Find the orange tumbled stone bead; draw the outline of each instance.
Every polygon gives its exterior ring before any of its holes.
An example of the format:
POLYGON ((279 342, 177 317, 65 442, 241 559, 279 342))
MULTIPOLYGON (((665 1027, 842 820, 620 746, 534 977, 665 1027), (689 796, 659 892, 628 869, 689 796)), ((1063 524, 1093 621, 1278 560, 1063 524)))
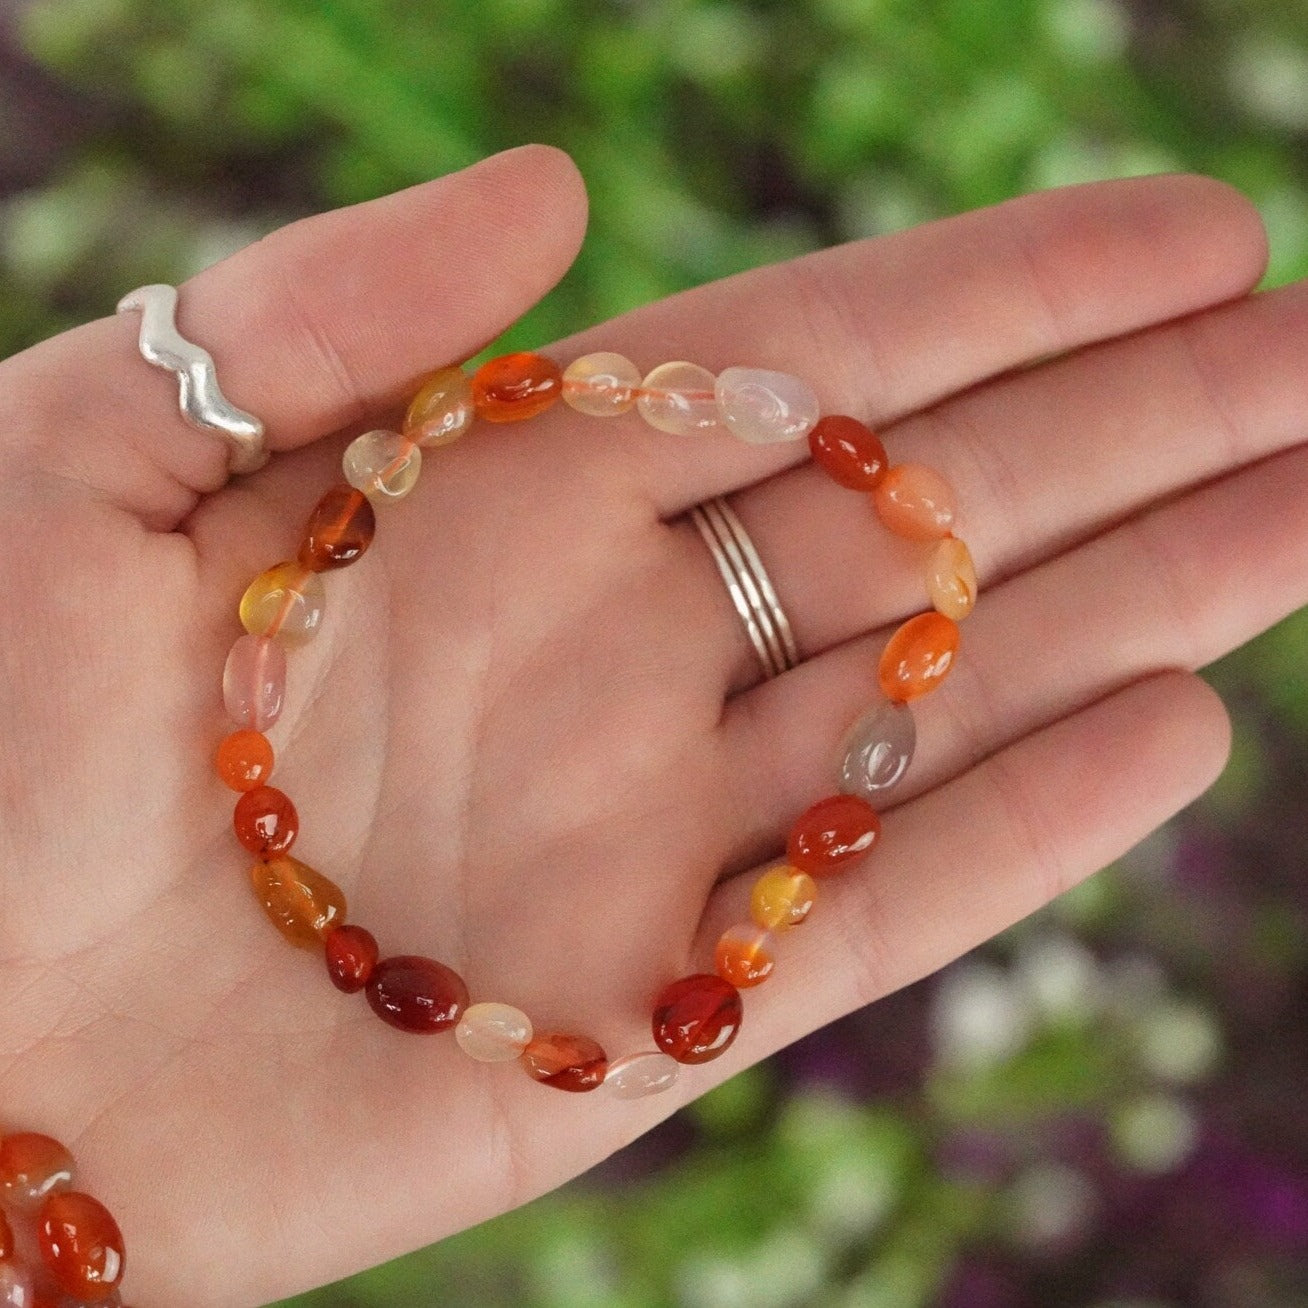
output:
POLYGON ((364 492, 343 481, 329 489, 314 508, 305 526, 297 560, 302 567, 318 572, 344 567, 358 560, 374 539, 376 524, 375 509, 364 492))
POLYGON ((460 367, 447 367, 439 370, 427 378, 410 403, 403 424, 403 434, 421 447, 428 448, 448 444, 459 438, 470 427, 475 413, 469 379, 460 367))
POLYGON ((913 700, 937 687, 949 672, 959 645, 959 628, 952 619, 934 611, 921 614, 903 623, 890 639, 880 659, 878 677, 881 690, 891 700, 901 702, 913 700))
POLYGON ((774 941, 771 933, 752 924, 740 924, 730 928, 719 938, 715 950, 715 968, 719 976, 737 988, 746 988, 759 984, 771 974, 775 967, 774 941))
POLYGON ((728 1048, 738 1033, 743 1017, 743 1007, 739 992, 733 984, 714 974, 702 973, 678 979, 664 988, 655 1001, 652 1018, 652 1031, 657 1047, 681 1063, 701 1063, 716 1058, 728 1048))
POLYGON ((866 425, 851 417, 840 415, 829 415, 819 420, 807 437, 813 458, 837 484, 852 490, 873 491, 888 467, 888 457, 880 438, 866 425))
POLYGON ((880 835, 881 825, 878 814, 861 797, 840 793, 820 800, 802 813, 792 825, 787 844, 787 860, 794 867, 818 878, 841 870, 848 864, 869 852, 880 835))
POLYGON ((344 993, 356 993, 364 988, 371 976, 379 957, 379 949, 375 937, 363 927, 343 923, 328 930, 323 940, 326 965, 333 984, 344 993))
POLYGON ((264 784, 273 771, 274 753, 272 745, 262 733, 249 729, 241 729, 231 733, 220 742, 215 758, 215 771, 224 784, 235 791, 246 792, 264 784))
POLYGON ((37 1220, 38 1238, 42 1258, 59 1288, 83 1303, 96 1303, 111 1297, 122 1278, 125 1266, 125 1249, 122 1234, 115 1220, 105 1207, 90 1195, 74 1191, 50 1195, 41 1207, 37 1220))
POLYGON ((608 1067, 607 1055, 598 1043, 587 1037, 562 1033, 549 1032, 535 1035, 523 1050, 521 1057, 526 1069, 532 1077, 546 1085, 576 1093, 594 1090, 603 1083, 608 1067))
POLYGON ((951 486, 938 472, 924 465, 904 464, 890 467, 878 482, 873 498, 878 513, 887 528, 896 534, 914 540, 934 540, 948 535, 956 517, 955 497, 951 486))
POLYGON ((810 875, 797 869, 783 865, 769 869, 761 875, 752 888, 750 904, 751 917, 758 926, 773 932, 783 931, 804 921, 812 908, 816 895, 816 884, 810 875))
POLYGON ((75 1160, 67 1148, 55 1138, 36 1132, 18 1132, 5 1136, 0 1142, 0 1200, 6 1207, 25 1212, 34 1211, 50 1194, 71 1188, 75 1160))
POLYGON ((562 394, 562 375, 558 364, 545 356, 528 352, 517 352, 491 359, 480 367, 471 378, 472 397, 477 416, 490 422, 505 423, 533 417, 553 405, 562 394))
POLYGON ((346 918, 346 901, 343 891, 331 880, 311 867, 290 856, 282 856, 266 861, 255 862, 250 871, 251 883, 256 896, 268 917, 289 941, 305 948, 319 948, 328 931, 346 918))
POLYGON ((260 785, 244 793, 235 805, 233 824, 235 832, 242 845, 251 852, 264 858, 286 853, 294 843, 299 831, 298 813, 290 797, 275 787, 260 785))
POLYGON ((12 1230, 6 1217, 0 1212, 0 1260, 7 1259, 13 1253, 14 1247, 12 1230))

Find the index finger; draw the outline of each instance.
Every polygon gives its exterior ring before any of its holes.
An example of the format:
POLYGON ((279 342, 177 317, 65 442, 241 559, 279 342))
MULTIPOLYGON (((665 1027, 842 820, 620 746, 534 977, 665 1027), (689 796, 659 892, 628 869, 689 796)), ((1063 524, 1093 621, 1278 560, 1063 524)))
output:
MULTIPOLYGON (((643 370, 666 360, 687 359, 715 372, 741 364, 791 372, 815 387, 824 413, 847 412, 873 424, 887 423, 1014 368, 1191 313, 1245 294, 1257 284, 1266 266, 1267 240, 1258 213, 1247 197, 1226 184, 1196 175, 1167 175, 1080 185, 1030 195, 891 235, 859 241, 725 279, 652 304, 567 340, 552 350, 563 362, 594 349, 626 353, 643 370)), ((666 436, 629 414, 621 437, 586 451, 651 499, 661 517, 672 517, 696 503, 752 483, 808 457, 805 442, 751 447, 722 434, 694 440, 666 436)), ((595 439, 552 423, 541 439, 595 439)))

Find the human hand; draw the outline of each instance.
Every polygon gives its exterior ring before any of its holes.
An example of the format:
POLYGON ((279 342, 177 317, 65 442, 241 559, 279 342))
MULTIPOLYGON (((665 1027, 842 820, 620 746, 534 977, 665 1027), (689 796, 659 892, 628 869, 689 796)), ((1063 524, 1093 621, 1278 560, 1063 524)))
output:
MULTIPOLYGON (((645 369, 668 359, 781 368, 809 380, 824 406, 877 425, 895 461, 921 459, 953 482, 984 590, 948 682, 917 706, 920 748, 871 858, 821 887, 812 920, 783 938, 776 978, 748 993, 742 1035, 719 1061, 687 1069, 670 1094, 632 1102, 549 1091, 515 1069, 471 1063, 450 1040, 402 1036, 327 983, 320 959, 287 947, 256 906, 211 757, 226 726, 218 683, 241 592, 254 573, 288 556, 358 424, 383 425, 423 372, 471 354, 547 290, 573 257, 585 219, 581 183, 559 153, 533 146, 390 198, 295 225, 196 277, 182 294, 181 329, 214 352, 227 396, 268 422, 272 464, 224 485, 226 448, 179 423, 173 385, 135 355, 136 320, 103 319, 0 365, 8 630, 3 649, 3 1085, 6 1125, 60 1136, 127 1236, 127 1299, 138 1307, 257 1304, 355 1271, 513 1207, 586 1169, 704 1090, 805 1033, 939 967, 1110 861, 1207 787, 1225 762, 1229 724, 1217 696, 1191 673, 1308 601, 1308 451, 1303 450, 1305 288, 1246 297, 1264 269, 1265 240, 1252 206, 1219 183, 1175 176, 1066 189, 753 272, 650 305, 548 350, 563 363, 588 350, 619 350, 645 369)), ((752 869, 779 852, 789 820, 832 787, 835 741, 875 694, 875 660, 890 629, 923 604, 919 548, 888 536, 867 504, 806 463, 807 448, 667 437, 630 416, 602 422, 561 407, 518 427, 484 427, 429 456, 417 491, 380 513, 376 542, 360 564, 329 577, 325 630, 292 657, 274 781, 296 800, 304 828, 294 853, 339 883, 386 953, 424 953, 456 968, 476 998, 518 1004, 539 1026, 591 1034, 615 1057, 647 1046, 650 997, 670 979, 705 967, 721 929, 744 916, 752 869), (766 683, 687 507, 730 493, 793 621, 805 663, 766 683)))

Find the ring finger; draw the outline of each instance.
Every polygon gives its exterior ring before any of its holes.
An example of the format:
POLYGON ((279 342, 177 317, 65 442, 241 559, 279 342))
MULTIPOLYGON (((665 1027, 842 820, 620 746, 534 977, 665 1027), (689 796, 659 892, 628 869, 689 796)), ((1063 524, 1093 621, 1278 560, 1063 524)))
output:
MULTIPOLYGON (((1135 516, 1090 541, 994 587, 967 622, 957 667, 935 692, 913 706, 921 746, 906 779, 884 806, 889 809, 939 786, 998 751, 1145 675, 1167 668, 1198 669, 1237 647, 1308 601, 1308 446, 1293 448, 1135 516)), ((742 868, 777 851, 786 823, 835 781, 837 743, 845 726, 876 697, 874 668, 885 634, 877 631, 851 641, 730 702, 721 733, 721 776, 734 788, 734 810, 746 815, 732 866, 742 868)))

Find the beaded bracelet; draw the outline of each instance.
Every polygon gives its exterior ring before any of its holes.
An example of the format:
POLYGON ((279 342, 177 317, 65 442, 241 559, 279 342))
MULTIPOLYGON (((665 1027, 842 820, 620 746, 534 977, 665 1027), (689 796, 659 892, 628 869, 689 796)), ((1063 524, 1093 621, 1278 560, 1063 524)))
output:
POLYGON ((323 951, 330 980, 344 993, 363 992, 376 1015, 403 1032, 430 1033, 451 1029, 466 1055, 481 1062, 519 1061, 532 1078, 572 1093, 604 1088, 620 1099, 667 1091, 684 1065, 715 1059, 731 1045, 742 1023, 741 989, 759 984, 774 971, 775 936, 803 922, 815 901, 817 879, 842 871, 874 847, 881 825, 873 805, 902 779, 915 749, 916 732, 909 702, 940 684, 955 658, 959 622, 976 603, 977 578, 967 546, 950 531, 956 517, 952 489, 935 471, 917 464, 890 465, 878 436, 854 417, 820 415, 811 388, 788 374, 737 367, 715 376, 690 362, 665 363, 644 377, 624 356, 604 352, 580 357, 565 370, 539 353, 513 353, 490 360, 470 375, 453 366, 430 375, 412 399, 399 432, 376 430, 359 435, 343 453, 344 482, 329 489, 308 518, 296 559, 280 562, 254 579, 238 604, 244 629, 225 660, 224 707, 237 728, 217 746, 216 771, 238 793, 233 823, 238 841, 257 858, 250 873, 256 897, 273 924, 294 944, 323 951), (310 640, 322 625, 325 597, 322 573, 357 562, 375 536, 375 507, 406 497, 417 482, 424 452, 462 437, 476 417, 495 424, 525 420, 546 410, 560 399, 581 413, 610 418, 635 408, 652 427, 680 436, 726 430, 751 444, 808 438, 814 460, 842 487, 870 493, 882 522, 896 535, 932 544, 925 575, 933 609, 908 620, 893 634, 879 662, 881 701, 851 726, 842 746, 839 791, 804 811, 790 829, 785 862, 764 872, 751 890, 750 921, 730 927, 716 944, 713 969, 673 980, 653 1001, 653 1046, 612 1062, 597 1042, 580 1034, 535 1031, 528 1014, 504 1002, 470 1002, 468 987, 453 969, 432 959, 408 954, 382 958, 374 935, 347 920, 345 896, 332 880, 289 854, 300 830, 296 809, 288 795, 268 784, 275 756, 265 731, 282 712, 288 647, 310 640))
MULTIPOLYGON (((843 871, 877 844, 881 823, 873 806, 902 780, 915 750, 916 731, 909 703, 939 685, 953 664, 960 622, 974 607, 978 586, 968 547, 951 533, 956 513, 951 487, 933 471, 916 463, 891 466, 877 434, 850 416, 819 417, 816 397, 802 381, 783 373, 733 367, 716 376, 689 362, 666 363, 644 378, 625 357, 610 353, 584 355, 563 372, 545 355, 517 353, 492 359, 470 377, 458 368, 441 369, 426 380, 409 406, 400 432, 375 430, 356 437, 343 454, 344 482, 329 489, 309 516, 297 556, 256 576, 239 603, 243 634, 228 654, 223 673, 223 702, 237 729, 220 741, 214 763, 220 779, 238 793, 233 825, 239 842, 255 856, 251 884, 267 916, 290 942, 323 952, 330 981, 346 994, 361 991, 380 1018, 404 1032, 433 1033, 453 1027, 459 1047, 477 1062, 519 1061, 536 1081, 575 1093, 603 1087, 617 1098, 637 1098, 671 1088, 682 1065, 710 1061, 731 1046, 743 1020, 740 990, 759 984, 774 971, 776 936, 806 920, 816 898, 816 879, 843 871), (839 791, 806 809, 790 828, 785 861, 765 871, 751 889, 750 920, 725 930, 714 950, 714 969, 671 981, 654 1000, 651 1024, 654 1046, 612 1062, 598 1043, 580 1034, 535 1031, 527 1013, 499 1001, 472 1003, 464 980, 443 963, 413 954, 382 958, 372 933, 346 920, 346 897, 331 879, 289 855, 300 828, 290 797, 269 785, 275 752, 264 732, 280 717, 285 693, 286 647, 305 643, 320 629, 326 597, 321 574, 357 562, 374 539, 375 507, 406 497, 418 480, 423 451, 458 440, 475 420, 509 424, 541 413, 561 398, 579 413, 610 418, 635 408, 651 426, 679 436, 726 430, 752 444, 808 438, 813 459, 842 487, 869 493, 883 523, 898 536, 932 543, 925 574, 933 609, 908 620, 891 636, 878 665, 882 699, 851 726, 840 748, 839 791)), ((0 1139, 0 1201, 11 1212, 33 1215, 43 1277, 17 1254, 9 1221, 0 1213, 0 1308, 122 1307, 117 1288, 126 1265, 122 1233, 103 1204, 72 1187, 73 1156, 51 1137, 24 1131, 0 1139)))

